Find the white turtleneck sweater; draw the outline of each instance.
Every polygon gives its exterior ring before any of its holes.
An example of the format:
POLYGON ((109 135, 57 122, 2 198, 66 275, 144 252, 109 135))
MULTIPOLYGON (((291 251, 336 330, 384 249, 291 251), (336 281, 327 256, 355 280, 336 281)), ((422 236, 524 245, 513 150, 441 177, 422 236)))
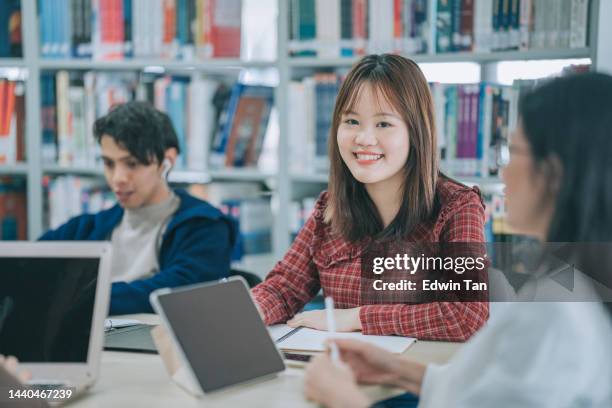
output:
POLYGON ((170 196, 160 203, 137 209, 126 209, 120 224, 112 231, 111 240, 113 253, 112 266, 112 280, 129 282, 135 280, 151 277, 160 270, 158 259, 163 235, 172 216, 179 207, 180 199, 171 191, 170 196))

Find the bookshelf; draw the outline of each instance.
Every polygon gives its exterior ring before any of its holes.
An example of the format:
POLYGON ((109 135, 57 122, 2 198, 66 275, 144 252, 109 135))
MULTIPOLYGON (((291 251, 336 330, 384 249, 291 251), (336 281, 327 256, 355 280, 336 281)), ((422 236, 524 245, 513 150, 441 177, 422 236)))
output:
MULTIPOLYGON (((594 67, 600 70, 612 70, 612 52, 608 46, 605 51, 603 44, 606 37, 604 31, 609 34, 610 30, 605 22, 612 16, 612 4, 606 1, 592 0, 589 5, 588 47, 575 48, 538 49, 480 52, 450 52, 441 54, 431 50, 428 53, 409 55, 416 63, 449 63, 466 62, 475 63, 480 66, 480 81, 497 82, 496 71, 496 63, 508 61, 566 60, 575 59, 590 58, 594 67), (606 54, 604 63, 598 56, 606 54)), ((350 68, 360 57, 347 56, 337 57, 322 57, 302 56, 288 57, 290 38, 287 24, 279 28, 280 42, 285 44, 279 48, 279 63, 288 71, 285 75, 290 79, 298 79, 321 72, 330 72, 350 68)), ((291 171, 284 182, 289 185, 288 196, 292 199, 315 194, 327 186, 328 176, 324 173, 291 171)), ((499 176, 484 176, 480 177, 453 175, 452 176, 468 185, 478 185, 482 191, 503 194, 503 184, 499 176)), ((279 22, 287 21, 290 17, 289 7, 285 5, 279 8, 281 14, 279 22)), ((281 134, 288 134, 288 128, 286 123, 281 128, 281 134)), ((429 16, 430 26, 435 26, 435 17, 429 16)), ((426 2, 430 7, 436 4, 436 0, 426 2)), ((289 245, 291 239, 286 239, 285 246, 289 245)), ((436 36, 430 32, 426 35, 436 36)), ((284 88, 283 81, 280 88, 284 88)))
MULTIPOLYGON (((558 49, 538 50, 516 51, 500 51, 484 53, 461 52, 442 54, 418 54, 410 57, 417 63, 438 63, 467 62, 484 63, 504 61, 530 60, 570 59, 587 58, 591 57, 591 52, 589 48, 577 48, 575 49, 558 49)), ((349 67, 359 59, 352 57, 326 58, 297 57, 291 60, 290 64, 292 68, 302 68, 349 67)))
MULTIPOLYGON (((326 187, 327 174, 312 172, 291 172, 289 128, 289 85, 291 80, 323 71, 348 68, 359 58, 355 57, 321 58, 307 57, 293 57, 289 56, 290 30, 290 1, 277 0, 276 43, 276 58, 262 61, 228 58, 182 61, 156 58, 103 61, 80 59, 44 59, 40 54, 38 27, 37 0, 22 0, 23 58, 0 58, 0 68, 18 68, 27 72, 26 87, 26 145, 27 163, 0 167, 0 176, 11 175, 25 178, 27 182, 27 214, 29 239, 36 239, 43 231, 44 191, 42 181, 45 176, 76 175, 97 178, 103 177, 102 169, 52 166, 42 164, 41 139, 41 122, 35 118, 41 118, 41 74, 48 71, 156 71, 178 73, 204 72, 226 76, 235 76, 245 69, 274 70, 279 80, 275 90, 275 105, 278 113, 279 141, 277 148, 277 171, 261 171, 256 169, 242 168, 204 171, 172 171, 170 181, 178 184, 205 183, 212 181, 240 181, 266 184, 273 194, 274 225, 273 234, 273 252, 268 256, 257 256, 257 268, 268 268, 283 255, 290 244, 290 205, 292 200, 305 194, 314 194, 326 187)), ((592 0, 590 6, 589 47, 569 49, 536 49, 524 51, 500 51, 483 53, 461 52, 441 54, 418 54, 411 57, 419 63, 476 62, 481 68, 481 80, 494 81, 495 64, 502 61, 590 58, 598 69, 612 69, 609 47, 604 46, 609 29, 602 24, 612 18, 612 8, 609 1, 592 0)), ((499 188, 500 179, 488 177, 458 177, 464 182, 490 188, 499 188)))

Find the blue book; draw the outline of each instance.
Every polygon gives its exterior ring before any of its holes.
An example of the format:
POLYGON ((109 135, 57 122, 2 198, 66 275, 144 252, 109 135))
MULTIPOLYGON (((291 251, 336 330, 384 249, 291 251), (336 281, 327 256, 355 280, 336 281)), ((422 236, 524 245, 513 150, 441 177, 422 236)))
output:
POLYGON ((47 9, 48 1, 42 0, 38 0, 38 5, 40 25, 39 35, 39 39, 40 53, 41 57, 45 58, 49 56, 49 48, 50 44, 49 33, 50 29, 49 22, 49 13, 47 9))
POLYGON ((177 0, 176 7, 176 11, 177 31, 176 35, 178 40, 179 48, 180 49, 189 42, 189 34, 190 24, 188 12, 188 0, 177 0))
POLYGON ((452 5, 450 0, 438 0, 437 3, 436 26, 436 53, 444 53, 452 51, 452 5))
POLYGON ((234 113, 238 104, 242 91, 246 85, 236 82, 232 88, 231 94, 229 99, 219 118, 219 127, 215 136, 210 153, 210 164, 214 167, 223 167, 225 164, 225 150, 230 133, 232 124, 231 120, 234 116, 234 113))
POLYGON ((42 158, 43 162, 48 164, 55 163, 57 159, 56 128, 55 130, 55 108, 56 104, 55 91, 55 76, 53 73, 45 72, 41 74, 41 92, 42 122, 42 158))
MULTIPOLYGON (((316 17, 315 0, 294 0, 292 3, 292 17, 296 29, 294 35, 294 40, 303 41, 314 41, 316 38, 316 17)), ((316 49, 304 49, 291 53, 295 56, 316 56, 316 49)))
POLYGON ((20 6, 18 1, 14 0, 2 0, 0 3, 0 57, 13 57, 20 56, 20 51, 12 49, 10 34, 10 21, 13 14, 19 11, 20 6))
POLYGON ((451 51, 460 51, 462 48, 461 18, 462 16, 462 0, 449 0, 450 4, 451 12, 451 25, 450 29, 451 35, 451 51))
POLYGON ((50 18, 51 32, 50 36, 51 40, 50 42, 51 46, 50 53, 50 57, 55 58, 60 58, 61 54, 62 30, 62 24, 64 24, 63 17, 64 14, 61 9, 61 4, 62 0, 50 0, 49 14, 50 18))
POLYGON ((132 24, 132 0, 123 0, 123 8, 124 30, 124 57, 128 58, 133 56, 133 47, 132 24))
POLYGON ((341 8, 341 39, 343 43, 341 47, 340 52, 341 56, 347 56, 349 57, 354 55, 354 51, 352 46, 350 43, 353 37, 353 8, 352 6, 353 0, 341 0, 340 6, 341 8))
POLYGON ((61 30, 61 58, 70 58, 72 55, 72 21, 73 23, 72 14, 73 12, 71 2, 70 0, 61 0, 62 6, 63 16, 61 30))
POLYGON ((491 50, 498 50, 500 47, 500 35, 501 37, 500 28, 500 24, 501 22, 500 15, 502 8, 502 0, 493 0, 492 13, 492 45, 491 50))
POLYGON ((173 78, 172 81, 166 90, 167 112, 171 120, 178 138, 180 149, 182 153, 178 158, 177 163, 177 167, 182 168, 186 167, 186 153, 187 149, 186 142, 186 121, 185 114, 186 110, 187 88, 187 79, 179 78, 173 78))

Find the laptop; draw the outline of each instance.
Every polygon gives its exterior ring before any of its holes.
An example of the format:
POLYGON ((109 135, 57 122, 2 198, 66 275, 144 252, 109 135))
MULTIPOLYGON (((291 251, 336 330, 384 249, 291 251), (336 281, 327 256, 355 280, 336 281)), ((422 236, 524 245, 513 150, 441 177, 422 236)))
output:
MULTIPOLYGON (((105 335, 104 350, 110 351, 131 352, 157 354, 158 352, 152 337, 151 330, 156 326, 145 324, 137 324, 124 327, 106 327, 105 335)), ((113 320, 111 317, 107 322, 113 320)))
POLYGON ((104 334, 104 320, 108 312, 110 291, 110 244, 102 242, 10 242, 0 242, 0 354, 17 356, 23 368, 33 373, 30 384, 42 388, 69 388, 73 396, 92 385, 98 377, 104 334))
POLYGON ((151 303, 167 329, 186 368, 189 382, 197 395, 204 395, 222 390, 236 385, 272 377, 286 368, 281 354, 258 313, 245 280, 240 277, 232 277, 215 283, 201 284, 178 289, 161 289, 151 293, 151 303))

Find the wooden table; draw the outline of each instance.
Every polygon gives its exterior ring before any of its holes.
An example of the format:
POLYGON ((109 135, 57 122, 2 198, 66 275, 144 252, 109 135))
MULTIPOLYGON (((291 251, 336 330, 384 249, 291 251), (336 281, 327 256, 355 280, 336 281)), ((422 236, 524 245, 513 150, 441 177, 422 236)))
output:
MULTIPOLYGON (((93 388, 69 405, 76 407, 184 407, 236 407, 240 406, 259 407, 310 407, 315 405, 305 400, 302 393, 303 369, 289 367, 286 371, 274 378, 246 385, 237 386, 201 399, 194 398, 185 392, 170 379, 159 355, 103 351, 100 376, 93 388)), ((404 354, 424 363, 434 362, 445 363, 459 347, 458 343, 419 341, 408 349, 404 354)), ((365 391, 374 399, 383 399, 397 394, 397 389, 377 387, 365 387, 365 391)), ((149 324, 160 323, 157 315, 129 315, 118 318, 136 319, 149 324)))

